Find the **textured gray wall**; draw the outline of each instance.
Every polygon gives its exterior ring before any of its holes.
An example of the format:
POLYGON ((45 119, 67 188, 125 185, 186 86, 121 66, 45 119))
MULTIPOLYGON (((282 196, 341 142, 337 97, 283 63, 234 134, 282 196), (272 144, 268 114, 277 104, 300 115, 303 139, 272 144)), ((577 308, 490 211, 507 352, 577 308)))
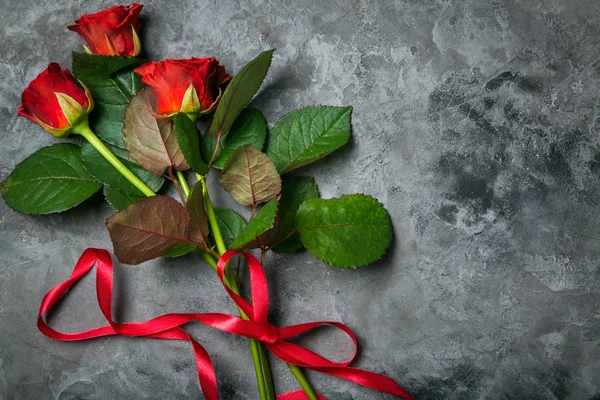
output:
MULTIPOLYGON (((593 0, 525 0, 283 1, 190 1, 145 1, 143 43, 151 59, 216 56, 233 72, 264 49, 278 48, 264 89, 253 104, 262 109, 270 124, 292 109, 317 103, 354 106, 353 142, 338 153, 301 172, 315 176, 323 198, 361 191, 381 199, 392 215, 396 238, 386 258, 375 265, 356 271, 342 271, 315 261, 308 253, 271 257, 266 264, 272 296, 271 320, 279 324, 329 319, 346 322, 359 335, 361 351, 357 366, 393 376, 419 399, 600 399, 600 278, 598 257, 600 253, 600 161, 598 103, 600 71, 600 2, 593 0)), ((53 342, 36 331, 35 317, 42 295, 52 286, 66 278, 83 248, 111 246, 102 222, 112 211, 97 198, 65 214, 35 217, 19 215, 0 202, 0 399, 201 398, 191 350, 188 344, 140 339, 111 338, 75 343, 53 342)), ((81 14, 110 6, 113 1, 0 0, 0 177, 5 178, 17 162, 53 139, 32 123, 15 115, 21 91, 51 60, 69 66, 71 50, 80 50, 80 39, 64 27, 81 14)), ((118 319, 140 320, 170 311, 235 311, 211 270, 196 256, 117 268, 118 319)), ((257 395, 247 341, 192 324, 189 329, 213 355, 223 399, 255 399, 257 395)), ((84 328, 103 321, 95 305, 93 280, 81 284, 52 320, 62 329, 84 328)), ((389 398, 322 374, 309 374, 314 385, 331 399, 382 399, 389 398)), ((325 353, 338 358, 350 350, 337 334, 324 330, 307 338, 325 353)), ((298 387, 285 367, 274 360, 278 391, 298 387)), ((215 201, 231 204, 230 196, 220 192, 215 201)))

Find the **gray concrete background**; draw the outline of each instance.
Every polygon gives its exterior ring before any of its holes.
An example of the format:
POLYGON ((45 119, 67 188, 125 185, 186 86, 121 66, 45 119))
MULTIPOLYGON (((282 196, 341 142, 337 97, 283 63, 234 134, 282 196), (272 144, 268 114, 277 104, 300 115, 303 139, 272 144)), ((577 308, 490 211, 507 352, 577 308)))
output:
MULTIPOLYGON (((145 1, 142 44, 151 59, 216 56, 234 73, 263 49, 278 48, 264 89, 253 104, 263 111, 271 126, 283 113, 311 104, 354 105, 353 142, 331 157, 300 172, 315 176, 323 198, 364 191, 383 202, 394 220, 395 240, 387 256, 375 265, 355 271, 339 270, 316 261, 308 253, 270 257, 266 264, 272 297, 271 319, 279 324, 321 320, 341 320, 357 332, 362 350, 356 366, 389 374, 420 399, 600 399, 600 278, 598 257, 600 253, 600 124, 598 99, 600 72, 600 2, 592 0, 454 0, 241 2, 227 1, 145 1)), ((77 343, 54 342, 40 335, 34 324, 42 294, 69 274, 83 248, 111 246, 102 222, 112 211, 98 198, 61 215, 33 217, 16 214, 0 201, 0 399, 201 399, 191 350, 188 344, 143 339, 109 338, 77 343)), ((64 27, 84 12, 93 12, 111 5, 113 1, 0 0, 0 177, 5 178, 17 163, 38 148, 55 141, 37 126, 15 114, 22 90, 51 60, 70 66, 70 51, 81 49, 79 37, 64 27)), ((174 260, 160 260, 135 267, 117 266, 118 319, 141 320, 170 311, 235 311, 210 269, 197 256, 174 260)), ((223 399, 257 399, 247 341, 193 324, 189 330, 213 356, 223 399)), ((59 329, 81 329, 103 321, 95 304, 93 279, 85 279, 52 320, 59 329)), ((333 400, 390 398, 327 375, 310 373, 314 387, 333 400)), ((338 359, 349 352, 349 345, 333 332, 325 330, 306 338, 314 348, 338 359)), ((279 392, 298 387, 281 362, 273 361, 279 392)), ((233 204, 227 194, 215 194, 216 203, 233 204)))

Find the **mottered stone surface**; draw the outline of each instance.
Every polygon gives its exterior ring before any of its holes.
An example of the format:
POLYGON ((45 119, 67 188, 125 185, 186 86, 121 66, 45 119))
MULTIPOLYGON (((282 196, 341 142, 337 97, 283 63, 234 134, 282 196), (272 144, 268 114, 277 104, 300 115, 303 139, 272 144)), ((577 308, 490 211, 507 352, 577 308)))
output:
MULTIPOLYGON (((361 350, 355 366, 391 375, 418 399, 600 399, 600 163, 598 94, 600 90, 600 3, 593 0, 500 0, 210 1, 144 2, 142 41, 150 59, 215 56, 233 73, 264 49, 278 48, 267 81, 253 104, 262 110, 270 124, 292 109, 314 104, 353 105, 353 140, 340 151, 298 173, 314 176, 324 199, 361 191, 376 197, 389 209, 396 237, 386 257, 369 267, 349 272, 325 265, 306 253, 268 257, 266 264, 272 298, 271 320, 285 325, 315 320, 337 320, 348 324, 359 336, 361 350)), ((0 399, 178 399, 201 398, 189 344, 146 339, 109 338, 77 343, 54 342, 42 336, 34 325, 42 294, 69 274, 80 253, 87 247, 112 247, 102 221, 112 213, 99 196, 64 214, 32 217, 17 214, 0 201, 0 399)), ((64 28, 81 14, 110 6, 113 1, 0 0, 0 178, 6 177, 18 161, 55 139, 15 113, 23 89, 51 60, 70 65, 70 51, 81 49, 81 39, 64 28)), ((116 266, 116 318, 123 321, 141 320, 170 311, 235 311, 213 273, 197 255, 174 260, 159 260, 134 267, 116 266)), ((187 329, 207 348, 215 363, 222 399, 257 399, 257 392, 247 340, 192 324, 187 329)), ((50 320, 56 327, 72 331, 101 323, 92 276, 76 288, 50 320)), ((315 387, 331 400, 390 398, 324 374, 308 373, 315 387)), ((325 328, 299 340, 332 357, 340 360, 352 350, 342 336, 325 328)), ((278 392, 298 388, 287 368, 273 360, 278 392)), ((212 175, 215 203, 234 205, 229 195, 219 190, 212 175)))

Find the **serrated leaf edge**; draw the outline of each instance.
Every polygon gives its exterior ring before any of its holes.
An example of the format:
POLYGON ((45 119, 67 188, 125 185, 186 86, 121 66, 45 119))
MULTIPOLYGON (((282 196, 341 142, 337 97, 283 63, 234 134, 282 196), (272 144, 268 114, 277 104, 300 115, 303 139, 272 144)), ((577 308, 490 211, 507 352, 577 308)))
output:
MULTIPOLYGON (((293 114, 299 112, 309 109, 321 107, 331 108, 346 109, 350 114, 349 118, 350 118, 349 124, 350 126, 350 134, 347 140, 341 145, 337 148, 329 152, 325 153, 318 157, 310 160, 304 163, 297 164, 292 166, 293 162, 294 161, 290 162, 291 170, 289 166, 285 169, 280 172, 281 175, 288 173, 296 169, 315 162, 321 159, 334 152, 343 146, 347 144, 352 136, 352 120, 353 106, 337 106, 318 104, 316 105, 306 106, 289 112, 280 117, 274 125, 269 131, 269 135, 272 130, 274 130, 277 125, 280 121, 293 114)), ((345 111, 335 122, 334 124, 338 122, 346 113, 345 111)), ((309 149, 307 147, 296 159, 296 160, 309 149)), ((311 144, 313 145, 320 140, 324 136, 321 136, 314 142, 311 144)), ((267 147, 264 152, 267 154, 269 150, 268 147, 268 139, 267 142, 267 147)))
MULTIPOLYGON (((274 227, 275 221, 277 217, 277 215, 279 211, 279 201, 277 201, 277 206, 275 210, 275 216, 269 227, 265 229, 256 235, 250 240, 246 242, 240 247, 234 247, 233 245, 237 239, 237 238, 233 241, 231 245, 231 249, 244 249, 246 245, 256 239, 256 238, 274 227)), ((249 226, 252 221, 251 221, 243 228, 245 229, 249 226)), ((237 236, 240 237, 241 233, 237 236)), ((273 199, 269 200, 272 201, 273 199)), ((243 229, 242 232, 243 234, 243 229)))

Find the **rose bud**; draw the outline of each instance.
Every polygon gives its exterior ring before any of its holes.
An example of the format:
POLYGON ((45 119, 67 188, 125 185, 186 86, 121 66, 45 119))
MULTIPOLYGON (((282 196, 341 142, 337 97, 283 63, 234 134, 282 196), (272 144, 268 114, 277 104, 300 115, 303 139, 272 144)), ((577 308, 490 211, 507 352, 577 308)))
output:
POLYGON ((97 13, 88 15, 85 14, 73 24, 68 26, 68 29, 77 33, 83 37, 89 45, 89 50, 86 46, 86 51, 96 54, 107 56, 136 56, 140 54, 141 50, 141 45, 138 33, 140 25, 138 18, 143 6, 134 2, 131 6, 115 6, 97 13))
POLYGON ((181 112, 186 113, 194 120, 198 115, 209 113, 214 109, 221 94, 220 86, 229 81, 230 76, 214 57, 198 59, 193 57, 189 59, 170 59, 160 62, 152 62, 142 65, 133 71, 142 76, 142 82, 149 86, 156 100, 158 111, 162 116, 168 117, 181 112))
POLYGON ((87 87, 82 82, 80 88, 68 69, 62 69, 58 63, 50 63, 47 68, 36 77, 23 92, 21 99, 22 104, 18 109, 18 114, 35 122, 55 137, 67 137, 74 127, 83 121, 87 122, 87 116, 94 107, 94 102, 87 87))

